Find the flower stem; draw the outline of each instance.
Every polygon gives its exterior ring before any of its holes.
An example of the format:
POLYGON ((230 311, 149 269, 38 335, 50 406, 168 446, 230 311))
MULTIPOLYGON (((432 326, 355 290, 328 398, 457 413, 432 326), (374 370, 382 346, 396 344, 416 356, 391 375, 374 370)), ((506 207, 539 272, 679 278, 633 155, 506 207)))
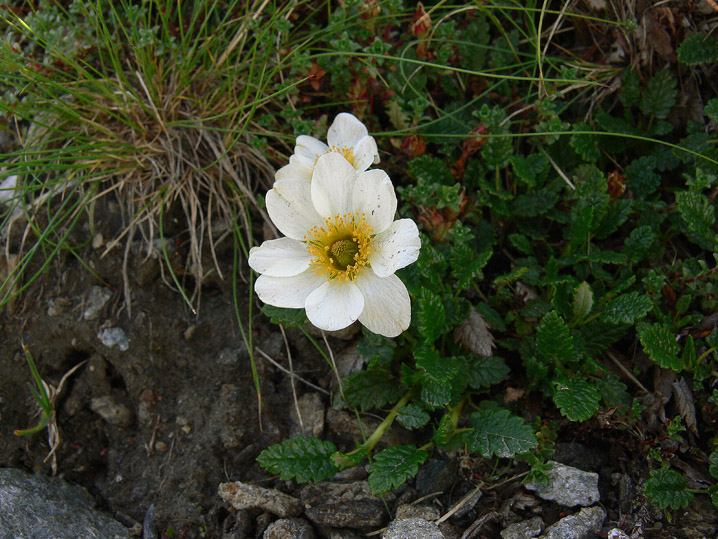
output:
POLYGON ((391 426, 400 408, 401 408, 407 404, 411 396, 411 391, 409 391, 396 403, 387 416, 377 427, 368 439, 360 446, 349 454, 353 454, 362 451, 370 452, 376 445, 391 426))

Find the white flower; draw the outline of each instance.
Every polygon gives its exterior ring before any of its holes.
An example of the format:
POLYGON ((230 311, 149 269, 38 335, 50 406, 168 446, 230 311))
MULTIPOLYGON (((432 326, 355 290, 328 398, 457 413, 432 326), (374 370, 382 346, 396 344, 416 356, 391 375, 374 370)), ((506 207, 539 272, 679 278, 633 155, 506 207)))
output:
POLYGON ((394 273, 417 260, 421 246, 417 225, 410 219, 393 220, 397 205, 393 184, 383 170, 359 172, 340 153, 330 152, 318 159, 310 182, 297 178, 278 180, 266 196, 267 210, 272 221, 286 237, 267 241, 250 251, 249 266, 260 274, 254 286, 258 296, 265 303, 282 308, 305 308, 308 319, 321 330, 337 330, 347 327, 357 319, 372 332, 391 337, 397 336, 409 326, 411 315, 410 300, 406 287, 394 273))
POLYGON ((275 176, 275 180, 288 179, 303 179, 309 182, 319 157, 330 152, 337 152, 344 156, 352 165, 357 172, 362 172, 366 170, 373 164, 378 164, 380 160, 377 145, 373 137, 368 135, 368 131, 364 124, 353 115, 348 113, 339 113, 329 128, 327 134, 328 145, 313 137, 305 135, 298 136, 296 140, 295 152, 290 158, 289 164, 278 170, 275 176))

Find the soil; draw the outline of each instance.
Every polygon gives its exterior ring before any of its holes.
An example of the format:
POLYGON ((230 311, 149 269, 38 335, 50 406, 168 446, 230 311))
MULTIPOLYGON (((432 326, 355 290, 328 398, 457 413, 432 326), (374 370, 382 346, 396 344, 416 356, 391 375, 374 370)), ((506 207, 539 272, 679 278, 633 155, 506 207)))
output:
MULTIPOLYGON (((256 354, 262 399, 261 416, 248 353, 237 324, 231 278, 233 255, 230 241, 218 244, 217 259, 225 279, 209 278, 203 283, 198 313, 194 314, 180 294, 171 286, 158 258, 145 259, 139 244, 130 259, 131 311, 123 296, 122 249, 116 249, 103 256, 104 246, 86 244, 75 256, 56 257, 42 278, 35 281, 13 306, 0 315, 0 465, 51 475, 52 465, 46 432, 20 437, 13 434, 14 429, 30 427, 37 422, 37 406, 28 387, 31 375, 21 348, 24 343, 33 354, 42 377, 55 387, 71 368, 81 365, 67 380, 55 404, 61 442, 55 453, 57 475, 87 488, 107 512, 140 535, 149 506, 154 505, 153 525, 162 538, 172 529, 175 537, 220 537, 237 519, 216 493, 219 483, 238 480, 291 492, 297 487, 269 475, 254 461, 261 450, 297 432, 292 416, 294 399, 289 376, 256 354), (94 319, 86 319, 87 306, 94 286, 110 291, 110 298, 94 319), (129 341, 126 351, 104 345, 98 337, 106 328, 121 328, 129 341)), ((594 422, 588 425, 562 425, 560 442, 578 441, 582 444, 558 444, 565 451, 580 448, 571 465, 600 473, 602 504, 608 511, 605 530, 627 518, 633 522, 646 515, 646 537, 712 537, 718 527, 718 516, 705 496, 699 496, 687 511, 672 514, 681 524, 673 524, 647 507, 636 485, 647 476, 645 456, 637 449, 631 454, 631 436, 619 431, 602 429, 594 422), (619 489, 620 477, 628 477, 629 488, 619 489)), ((521 463, 501 461, 498 476, 494 461, 464 457, 451 469, 453 474, 438 499, 444 513, 482 480, 489 487, 474 511, 452 523, 457 537, 480 516, 512 508, 530 519, 539 504, 547 524, 565 514, 565 509, 536 499, 522 502, 520 479, 505 480, 527 469, 521 463)), ((299 331, 288 330, 286 334, 295 372, 321 388, 330 389, 333 376, 328 364, 299 331)), ((254 345, 286 367, 287 363, 285 340, 278 326, 270 324, 255 305, 252 331, 254 345)), ((91 234, 86 224, 75 233, 79 239, 98 234, 113 238, 119 222, 110 205, 91 234)), ((326 428, 319 436, 335 441, 341 450, 351 450, 351 435, 326 428)), ((498 538, 500 519, 488 519, 481 535, 498 538)), ((245 319, 249 300, 246 285, 239 284, 239 311, 245 319)), ((329 338, 335 356, 351 345, 351 339, 329 338)), ((448 462, 447 455, 437 452, 430 462, 448 462)), ((330 406, 328 395, 318 393, 325 408, 330 406)), ((263 520, 257 519, 253 533, 261 533, 263 520)), ((404 498, 413 501, 409 494, 416 485, 403 490, 404 498)), ((182 257, 182 243, 178 239, 176 255, 182 257)), ((239 279, 248 277, 244 264, 239 279)), ((298 384, 299 396, 308 389, 298 384)))

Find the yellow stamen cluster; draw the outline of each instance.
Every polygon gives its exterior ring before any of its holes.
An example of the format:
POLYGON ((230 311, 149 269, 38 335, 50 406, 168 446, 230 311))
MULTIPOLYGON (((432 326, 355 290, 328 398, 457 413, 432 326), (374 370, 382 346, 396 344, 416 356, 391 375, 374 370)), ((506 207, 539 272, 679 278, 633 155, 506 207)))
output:
MULTIPOLYGON (((347 161, 354 166, 354 159, 353 148, 345 146, 341 147, 334 145, 329 148, 327 153, 331 152, 335 152, 339 153, 344 156, 347 161)), ((322 154, 315 154, 315 161, 314 163, 315 167, 319 158, 322 154)))
POLYGON ((313 257, 311 267, 314 272, 340 284, 353 281, 360 270, 368 264, 368 257, 370 252, 373 232, 372 228, 367 224, 364 214, 348 214, 326 218, 324 226, 316 226, 311 229, 304 238, 309 252, 313 257))

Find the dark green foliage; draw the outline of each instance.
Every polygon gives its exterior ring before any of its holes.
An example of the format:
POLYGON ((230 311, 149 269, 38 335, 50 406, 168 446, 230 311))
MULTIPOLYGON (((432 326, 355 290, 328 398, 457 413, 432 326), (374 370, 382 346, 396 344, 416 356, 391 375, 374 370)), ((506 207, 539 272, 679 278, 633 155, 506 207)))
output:
POLYGON ((262 312, 275 324, 281 324, 288 328, 293 327, 300 327, 308 323, 304 309, 286 309, 266 304, 262 306, 262 312))
POLYGON ((573 378, 563 383, 558 383, 553 396, 554 402, 564 416, 573 421, 585 421, 594 415, 599 408, 599 403, 601 396, 597 388, 587 381, 580 378, 573 378))
POLYGON ((337 449, 333 443, 313 438, 297 437, 269 447, 261 452, 257 459, 260 464, 271 473, 279 475, 282 480, 296 479, 297 482, 322 481, 333 476, 338 470, 332 458, 337 449))
POLYGON ((685 478, 679 473, 666 466, 656 470, 652 471, 649 478, 644 484, 644 491, 649 500, 658 505, 662 509, 670 508, 676 510, 686 507, 693 499, 694 495, 686 490, 687 482, 685 478))
POLYGON ((692 65, 709 63, 718 61, 718 43, 714 36, 706 34, 692 34, 685 39, 679 46, 677 52, 678 60, 685 64, 692 65))
POLYGON ((427 459, 428 453, 424 450, 418 449, 413 444, 403 446, 394 446, 376 454, 372 462, 368 479, 369 486, 374 494, 382 494, 403 484, 408 478, 416 475, 420 465, 427 459))
POLYGON ((468 447, 469 451, 479 453, 486 458, 494 456, 507 458, 531 450, 537 446, 536 436, 530 426, 526 424, 524 420, 519 417, 511 415, 510 411, 503 409, 494 409, 471 413, 471 422, 473 429, 463 434, 463 438, 468 447))
POLYGON ((382 367, 377 367, 371 369, 355 372, 348 376, 344 382, 344 396, 348 404, 364 410, 368 410, 375 407, 380 407, 398 400, 402 391, 400 386, 388 370, 382 367))

